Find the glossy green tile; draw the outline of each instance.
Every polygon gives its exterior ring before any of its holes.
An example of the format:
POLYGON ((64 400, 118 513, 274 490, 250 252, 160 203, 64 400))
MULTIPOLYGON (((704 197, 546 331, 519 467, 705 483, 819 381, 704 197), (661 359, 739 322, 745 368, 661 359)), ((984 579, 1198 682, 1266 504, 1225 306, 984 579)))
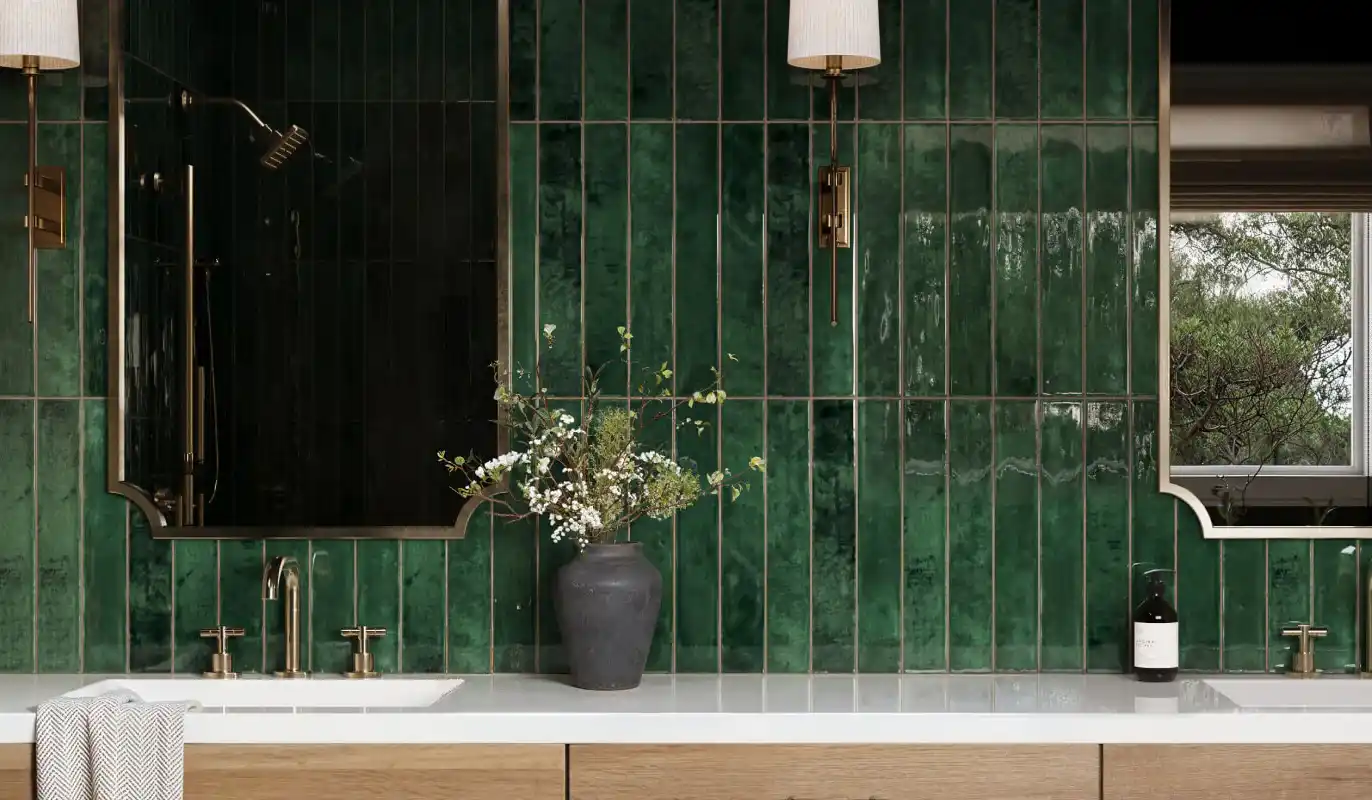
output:
POLYGON ((392 99, 393 83, 393 9, 391 0, 365 0, 365 19, 366 29, 364 57, 366 68, 365 88, 367 102, 384 102, 392 99))
POLYGON ((1128 508, 1130 487, 1127 416, 1125 404, 1119 403, 1090 403, 1085 404, 1085 507, 1086 529, 1085 557, 1086 573, 1086 667, 1088 671, 1121 672, 1128 663, 1130 610, 1129 605, 1129 527, 1128 508))
POLYGON ((996 671, 1027 671, 1038 669, 1039 615, 1039 516, 1037 442, 1037 403, 1033 401, 1001 401, 994 406, 996 421, 994 561, 995 565, 995 646, 994 663, 996 671))
POLYGON ((1184 614, 1188 623, 1179 629, 1180 667, 1189 671, 1219 671, 1222 663, 1222 558, 1223 542, 1203 539, 1199 521, 1189 508, 1179 501, 1172 501, 1176 523, 1177 553, 1177 569, 1174 594, 1179 617, 1184 614))
POLYGON ((719 97, 720 53, 720 0, 675 0, 675 117, 682 120, 712 120, 720 117, 719 97))
POLYGON ((949 56, 948 88, 950 117, 956 120, 982 119, 991 117, 993 96, 993 0, 949 0, 948 40, 949 56))
POLYGON ((446 647, 445 624, 446 547, 444 541, 432 540, 402 542, 401 627, 395 634, 400 640, 400 669, 409 673, 440 673, 445 671, 444 656, 446 647))
MULTIPOLYGON (((538 0, 509 0, 510 49, 509 66, 510 117, 514 121, 532 120, 538 118, 538 0)), ((637 0, 640 4, 646 0, 637 0)))
MULTIPOLYGON (((675 566, 676 562, 675 541, 675 520, 655 520, 644 518, 633 524, 629 533, 630 540, 643 543, 645 557, 657 568, 662 578, 662 598, 646 667, 649 672, 667 672, 673 669, 675 653, 675 566)), ((645 431, 641 440, 646 447, 664 452, 673 452, 671 415, 660 416, 662 410, 669 410, 667 401, 654 401, 649 403, 645 412, 645 431)))
POLYGON ((1023 397, 1035 394, 1038 386, 1038 319, 1036 297, 1038 290, 1038 215, 1039 199, 1038 128, 1026 125, 1000 125, 996 132, 996 209, 995 220, 996 262, 995 385, 997 394, 1023 397))
POLYGON ((1294 640, 1281 635, 1282 629, 1291 624, 1312 623, 1312 542, 1297 540, 1274 540, 1268 542, 1267 605, 1268 669, 1275 672, 1284 672, 1290 670, 1294 640))
POLYGON ((992 190, 992 141, 991 126, 953 126, 950 135, 950 239, 948 299, 949 329, 949 393, 964 395, 990 395, 992 386, 990 358, 992 335, 990 315, 985 312, 993 302, 992 283, 991 220, 992 190))
MULTIPOLYGON (((339 634, 340 629, 358 624, 356 584, 356 543, 349 541, 313 541, 307 548, 296 542, 267 542, 265 555, 269 559, 279 555, 306 554, 310 566, 307 577, 310 593, 310 669, 317 673, 339 673, 349 669, 351 644, 339 634)), ((280 636, 282 612, 279 602, 268 602, 265 607, 264 632, 267 651, 263 671, 279 670, 283 661, 280 636)))
POLYGON ((35 528, 34 457, 34 405, 32 401, 0 400, 0 451, 7 454, 0 468, 0 525, 7 533, 0 545, 0 635, 6 644, 0 651, 0 672, 31 672, 34 668, 35 633, 34 628, 34 532, 35 528))
POLYGON ((767 126, 767 211, 766 215, 767 303, 766 337, 767 359, 767 392, 771 395, 801 397, 810 395, 810 289, 809 177, 807 172, 794 168, 795 164, 806 162, 809 150, 809 127, 802 124, 774 124, 767 126))
POLYGON ((765 627, 766 499, 763 474, 750 471, 747 466, 751 457, 766 457, 764 446, 766 430, 765 403, 761 401, 731 401, 721 409, 721 442, 723 466, 737 475, 744 475, 747 489, 735 500, 725 499, 722 503, 722 523, 719 536, 720 580, 719 588, 721 623, 720 664, 725 672, 761 673, 765 666, 765 627))
MULTIPOLYGON (((811 242, 811 358, 813 373, 813 391, 816 396, 842 396, 855 394, 855 377, 853 373, 855 319, 853 302, 855 253, 851 248, 837 250, 837 325, 831 324, 831 251, 818 249, 816 236, 811 242)), ((816 125, 811 129, 812 163, 826 163, 830 149, 830 136, 828 125, 816 125)), ((838 151, 843 162, 852 164, 856 155, 855 125, 841 123, 838 127, 839 139, 838 151)), ((855 171, 852 190, 857 197, 863 190, 863 179, 855 171)), ((817 196, 818 188, 812 188, 812 195, 817 196)), ((817 172, 811 179, 817 181, 817 172)))
POLYGON ((904 406, 905 444, 903 491, 905 506, 903 524, 904 550, 903 666, 908 672, 947 669, 947 641, 945 620, 948 529, 947 524, 947 438, 945 426, 945 403, 941 401, 907 401, 904 406))
POLYGON ((1042 339, 1042 391, 1046 394, 1075 394, 1083 391, 1083 345, 1084 307, 1082 261, 1083 256, 1084 160, 1084 128, 1073 126, 1044 127, 1041 155, 1042 192, 1040 226, 1041 245, 1040 328, 1042 339))
MULTIPOLYGON (((392 14, 393 82, 393 99, 397 101, 413 101, 418 95, 419 53, 418 45, 419 31, 418 0, 391 0, 392 14)), ((288 69, 288 81, 292 77, 288 69)))
MULTIPOLYGON (((767 119, 772 120, 804 120, 810 118, 810 74, 803 70, 789 66, 787 61, 789 14, 789 0, 764 0, 766 4, 766 61, 767 119)), ((736 5, 726 0, 726 5, 736 5)))
POLYGON ((81 591, 81 489, 82 425, 80 401, 44 401, 38 402, 37 520, 37 672, 79 672, 81 660, 81 591))
POLYGON ((629 220, 628 127, 623 125, 590 125, 585 127, 586 188, 585 227, 585 308, 586 366, 599 371, 601 391, 608 394, 628 393, 629 380, 618 327, 628 325, 629 276, 628 229, 629 220))
POLYGON ((218 550, 216 542, 208 540, 182 540, 173 543, 173 672, 191 674, 202 672, 210 667, 209 656, 213 651, 210 640, 200 637, 199 630, 218 625, 217 587, 217 572, 218 550))
POLYGON ((725 1, 721 7, 720 58, 720 109, 723 120, 759 121, 766 117, 767 9, 765 0, 750 2, 729 2, 725 1))
POLYGON ((899 124, 866 123, 858 126, 858 148, 857 171, 862 177, 857 183, 857 245, 860 249, 856 257, 858 393, 870 396, 892 396, 900 394, 900 321, 902 130, 899 124))
POLYGON ((473 0, 470 37, 472 80, 472 93, 475 100, 492 101, 497 98, 500 68, 498 49, 500 5, 496 0, 473 0))
MULTIPOLYGON (((316 102, 331 102, 339 100, 339 72, 341 53, 341 3, 318 3, 312 8, 309 17, 311 42, 314 49, 313 60, 314 67, 308 94, 309 98, 316 102)), ((437 31, 441 51, 442 24, 425 25, 425 30, 437 31)), ((441 0, 425 0, 427 12, 436 6, 441 16, 441 0)), ((243 43, 234 42, 235 49, 242 47, 243 43)))
POLYGON ((106 491, 107 458, 106 447, 106 406, 103 400, 84 401, 84 475, 83 522, 84 528, 82 554, 84 565, 83 668, 88 672, 124 672, 127 668, 127 610, 128 577, 125 571, 127 544, 127 503, 106 491))
POLYGON ((163 673, 172 671, 172 626, 173 587, 172 542, 152 539, 146 520, 141 514, 133 514, 128 547, 129 669, 135 673, 163 673))
POLYGON ((855 665, 855 591, 856 541, 854 447, 854 402, 827 400, 814 402, 813 438, 812 537, 812 669, 816 672, 853 672, 855 665))
POLYGON ((674 11, 673 3, 662 0, 630 0, 630 117, 635 120, 655 119, 662 120, 670 119, 674 111, 672 98, 674 11))
POLYGON ((496 672, 531 672, 535 671, 537 593, 537 551, 540 533, 535 519, 516 521, 497 520, 493 537, 492 560, 492 665, 496 672))
POLYGON ((558 571, 577 556, 577 551, 574 543, 568 540, 557 542, 552 541, 547 523, 540 519, 537 524, 539 533, 537 557, 537 642, 536 671, 542 674, 560 674, 568 672, 567 660, 560 629, 557 621, 554 600, 554 588, 558 571))
MULTIPOLYGON (((537 137, 539 128, 534 125, 512 124, 509 131, 511 187, 510 207, 511 289, 511 349, 514 366, 526 371, 524 375, 531 375, 539 353, 541 323, 537 317, 538 271, 537 267, 538 235, 537 137)), ((525 393, 534 389, 532 377, 516 380, 515 385, 525 393)))
POLYGON ((768 511, 766 535, 766 598, 767 672, 804 673, 810 669, 811 546, 809 404, 804 401, 772 401, 767 404, 767 474, 765 479, 768 511))
MULTIPOLYGON (((34 327, 27 322, 26 313, 28 288, 26 262, 27 237, 21 225, 0 226, 0 395, 31 395, 34 390, 34 327)), ((0 174, 23 175, 25 170, 26 136, 23 125, 0 125, 0 174)), ((25 213, 25 194, 21 191, 0 192, 0 216, 6 219, 22 220, 25 213)))
POLYGON ((491 671, 491 612, 492 608, 491 557, 494 532, 494 519, 488 510, 479 510, 469 521, 466 537, 446 542, 447 596, 447 657, 444 670, 450 673, 486 673, 491 671))
POLYGON ((1158 249, 1159 163, 1157 128, 1151 125, 1137 125, 1132 127, 1132 198, 1131 211, 1132 291, 1131 392, 1135 394, 1156 394, 1158 385, 1158 351, 1159 253, 1158 249))
POLYGON ((1267 669, 1266 613, 1267 567, 1267 542, 1262 540, 1228 540, 1222 543, 1222 590, 1223 656, 1221 666, 1225 672, 1261 672, 1267 669))
POLYGON ((1085 4, 1080 0, 1040 0, 1040 40, 1041 74, 1039 90, 1040 113, 1044 119, 1080 119, 1084 112, 1084 68, 1083 61, 1085 4))
MULTIPOLYGON (((46 71, 40 74, 37 89, 38 118, 42 121, 69 121, 80 119, 82 97, 81 70, 46 71)), ((20 70, 7 70, 0 74, 0 121, 24 122, 27 118, 26 81, 20 70)), ((22 167, 19 174, 23 175, 22 167)))
POLYGON ((1127 308, 1130 298, 1126 295, 1129 242, 1129 132, 1126 126, 1089 126, 1087 133, 1086 199, 1087 219, 1085 263, 1086 389, 1088 393, 1122 394, 1126 391, 1128 339, 1127 308))
POLYGON ((904 84, 904 118, 914 120, 947 118, 948 41, 947 36, 949 0, 903 0, 905 48, 903 54, 904 84))
POLYGON ((948 605, 949 669, 953 671, 988 671, 993 666, 993 536, 992 529, 993 477, 993 429, 991 403, 979 401, 951 401, 949 408, 949 466, 948 605))
POLYGON ((583 9, 581 0, 539 0, 539 116, 541 120, 572 121, 581 119, 582 107, 582 46, 581 33, 583 9))
MULTIPOLYGON (((1156 401, 1135 401, 1132 405, 1132 504, 1132 547, 1131 564, 1144 564, 1154 567, 1174 569, 1176 541, 1172 497, 1159 493, 1158 430, 1158 405, 1156 401)), ((1145 586, 1139 581, 1142 567, 1135 567, 1134 584, 1134 603, 1140 602, 1145 586)), ((1168 585, 1177 586, 1175 576, 1168 576, 1168 585)))
MULTIPOLYGON (((441 10, 442 26, 434 25, 425 26, 439 32, 438 54, 441 58, 441 71, 438 77, 440 81, 441 98, 450 102, 471 99, 474 95, 473 81, 478 55, 475 49, 484 37, 475 34, 473 0, 424 0, 425 4, 437 2, 441 10)), ((476 6, 490 5, 486 0, 476 0, 476 6)), ((512 49, 511 67, 513 67, 515 54, 512 49)))
POLYGON ((1358 576, 1359 542, 1352 540, 1314 540, 1313 544, 1312 579, 1314 594, 1311 621, 1328 629, 1328 634, 1320 641, 1315 654, 1316 668, 1328 672, 1353 672, 1358 670, 1360 657, 1358 627, 1360 598, 1358 576))
POLYGON ((863 672, 898 672, 902 661, 902 614, 901 587, 904 579, 901 555, 903 533, 901 516, 902 492, 901 437, 904 424, 900 403, 895 401, 860 401, 858 405, 858 444, 857 559, 858 645, 858 671, 863 672))
MULTIPOLYGON (((630 131, 631 184, 630 201, 631 236, 630 266, 631 270, 632 354, 636 384, 643 366, 658 366, 665 361, 675 372, 672 278, 672 227, 673 211, 672 170, 674 146, 673 127, 666 124, 633 124, 630 131)), ((678 374, 677 382, 683 391, 686 387, 678 374)))
POLYGON ((674 288, 676 339, 675 349, 678 393, 686 393, 709 385, 714 379, 710 368, 718 366, 717 308, 718 244, 718 126, 705 124, 677 125, 676 138, 676 187, 674 288))
MULTIPOLYGON (((675 668, 678 672, 718 672, 720 636, 719 624, 720 560, 719 518, 720 506, 717 497, 705 496, 695 506, 676 514, 676 593, 683 600, 675 608, 676 655, 675 668)), ((690 462, 701 476, 721 468, 719 457, 720 416, 718 408, 698 406, 677 410, 677 458, 690 462), (694 421, 704 421, 707 426, 702 432, 695 428, 694 421)))
POLYGON ((582 387, 582 283, 581 240, 583 228, 581 169, 581 124, 544 124, 539 126, 538 306, 540 331, 548 325, 555 325, 554 344, 543 347, 542 377, 544 385, 555 396, 578 396, 582 387))
POLYGON ((1084 557, 1085 549, 1084 506, 1084 430, 1082 424, 1084 409, 1082 403, 1044 403, 1041 427, 1041 521, 1040 553, 1049 556, 1041 559, 1042 584, 1041 653, 1040 668, 1046 671, 1076 671, 1084 668, 1084 557))
POLYGON ((904 334, 903 351, 905 382, 904 392, 908 395, 937 395, 943 392, 945 372, 945 289, 947 274, 947 130, 944 126, 908 125, 904 132, 904 334))
POLYGON ((59 250, 40 250, 37 261, 38 339, 37 391, 40 396, 78 396, 81 391, 80 276, 80 249, 73 244, 81 240, 82 224, 81 208, 82 140, 83 125, 53 124, 39 126, 39 157, 41 163, 64 167, 67 175, 66 225, 73 245, 59 250))
POLYGON ((1159 26, 1160 4, 1155 2, 1132 2, 1131 7, 1131 116, 1136 119, 1156 119, 1158 115, 1159 99, 1159 26))
POLYGON ((629 81, 629 30, 629 0, 595 0, 584 17, 585 99, 584 118, 588 120, 625 120, 628 116, 629 81))
POLYGON ((763 255, 766 216, 765 149, 766 127, 754 124, 725 124, 721 136, 722 201, 721 218, 721 345, 726 357, 723 367, 727 392, 734 396, 762 396, 765 392, 766 330, 764 326, 764 291, 765 267, 763 255))
POLYGON ((1085 102, 1086 116, 1091 119, 1121 119, 1128 116, 1130 0, 1092 0, 1086 4, 1085 25, 1085 102))
POLYGON ((1038 116, 1039 43, 1038 38, 1038 0, 995 0, 994 18, 995 22, 995 54, 995 116, 1000 119, 1032 119, 1038 116))
POLYGON ((84 232, 80 244, 83 262, 83 352, 84 372, 82 384, 84 396, 103 397, 107 391, 107 294, 108 290, 107 179, 108 138, 106 125, 85 124, 83 128, 82 223, 84 232))
MULTIPOLYGON (((264 564, 265 544, 261 541, 224 540, 219 542, 219 625, 244 628, 244 636, 231 642, 228 649, 234 656, 235 669, 241 673, 263 673, 264 629, 266 605, 262 598, 262 576, 264 564)), ((302 613, 308 613, 309 605, 307 601, 303 603, 302 613)), ((302 652, 302 660, 308 661, 308 653, 302 652)))
MULTIPOLYGON (((417 29, 415 33, 416 63, 416 98, 425 101, 440 101, 444 99, 444 84, 447 68, 444 40, 448 26, 446 0, 417 0, 416 9, 417 29)), ((323 40, 316 39, 316 84, 319 79, 318 73, 321 69, 330 69, 328 59, 336 48, 326 36, 323 40), (324 66, 320 66, 320 60, 324 60, 324 66)), ((470 0, 459 0, 450 11, 459 17, 458 24, 465 23, 468 28, 474 27, 471 17, 470 0)), ((470 45, 478 37, 469 30, 464 37, 458 30, 453 34, 460 37, 470 45)), ((316 8, 314 17, 317 21, 337 12, 316 8)))
MULTIPOLYGON (((340 52, 353 54, 353 58, 340 58, 338 68, 339 100, 365 100, 366 65, 364 57, 359 56, 365 49, 366 23, 364 11, 366 0, 339 0, 340 12, 340 52)), ((533 0, 515 0, 511 5, 512 39, 512 76, 515 63, 521 56, 528 54, 529 78, 527 82, 519 81, 520 85, 527 85, 529 101, 533 99, 534 82, 532 68, 534 56, 533 0), (519 15, 527 10, 528 48, 513 45, 517 38, 515 31, 519 28, 519 15)), ((259 82, 256 59, 237 59, 235 81, 241 87, 256 87, 259 82)), ((255 36, 256 22, 251 18, 238 23, 243 27, 235 33, 239 37, 255 36)))
MULTIPOLYGON (((379 671, 388 673, 398 671, 400 643, 399 629, 401 600, 400 591, 402 576, 400 560, 400 541, 361 540, 357 544, 356 564, 357 596, 357 624, 372 627, 385 627, 388 632, 387 636, 372 642, 372 651, 376 657, 376 666, 379 671)), ((325 635, 336 635, 327 630, 325 635)))
POLYGON ((878 11, 880 26, 880 46, 882 59, 880 64, 862 71, 863 80, 858 89, 858 118, 864 120, 898 121, 902 119, 902 75, 904 60, 902 48, 903 32, 901 23, 902 0, 878 0, 878 11))

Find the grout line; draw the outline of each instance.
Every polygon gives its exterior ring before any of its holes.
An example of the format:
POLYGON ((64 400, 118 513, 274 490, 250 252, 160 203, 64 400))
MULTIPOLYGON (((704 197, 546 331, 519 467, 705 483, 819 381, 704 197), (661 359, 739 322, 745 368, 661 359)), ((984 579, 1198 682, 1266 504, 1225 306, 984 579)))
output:
MULTIPOLYGON (((951 398, 945 397, 943 404, 944 436, 944 574, 944 641, 945 671, 952 671, 951 615, 952 586, 950 577, 952 528, 951 516, 952 458, 951 439, 952 407, 951 398)), ((943 125, 945 133, 945 184, 943 310, 943 391, 948 392, 951 382, 951 330, 949 325, 952 246, 952 124, 946 121, 943 125)), ((946 45, 951 39, 951 0, 945 0, 945 38, 944 93, 945 117, 951 117, 951 48, 946 45)))
MULTIPOLYGON (((1044 394, 1043 292, 1043 256, 1044 246, 1043 223, 1043 177, 1042 82, 1042 12, 1040 8, 1035 16, 1036 28, 1036 114, 1039 118, 1035 131, 1036 157, 1035 239, 1036 243, 1034 292, 1035 316, 1035 344, 1036 390, 1040 395, 1044 394)), ((1035 456, 1036 466, 1035 487, 1036 511, 1035 516, 1036 608, 1035 663, 1038 670, 1043 669, 1043 480, 1044 476, 1043 449, 1044 443, 1043 428, 1047 417, 1045 404, 1040 400, 1035 403, 1035 456)))
MULTIPOLYGON (((771 70, 770 60, 767 56, 771 3, 764 1, 762 30, 763 74, 762 106, 764 121, 762 132, 762 214, 760 235, 762 323, 761 372, 761 386, 765 395, 770 382, 767 334, 769 327, 769 312, 770 226, 770 130, 766 121, 769 115, 768 100, 770 90, 771 70)), ((770 672, 769 577, 770 524, 769 473, 765 468, 762 477, 762 511, 763 529, 762 552, 762 626, 761 671, 764 675, 770 672)), ((770 459, 770 403, 764 400, 760 404, 762 420, 762 458, 770 459)))
MULTIPOLYGON (((942 118, 902 119, 893 118, 850 120, 840 119, 840 124, 900 124, 934 128, 949 124, 991 127, 1025 125, 1033 122, 1052 127, 1079 127, 1088 120, 1077 118, 1008 117, 1003 119, 979 118, 953 118, 946 115, 942 118)), ((583 124, 595 126, 626 124, 623 119, 586 120, 540 119, 515 121, 522 125, 552 125, 583 124)), ((632 122, 654 125, 705 125, 718 124, 717 120, 702 119, 638 118, 632 122)), ((779 117, 758 119, 729 119, 724 121, 735 124, 804 124, 816 121, 812 119, 779 117)), ((1124 127, 1133 123, 1127 119, 1092 119, 1088 122, 1094 126, 1124 127)), ((827 115, 823 121, 827 125, 827 115)))
MULTIPOLYGON (((997 394, 999 390, 998 340, 999 268, 1000 261, 999 242, 1000 206, 998 194, 999 186, 999 144, 996 126, 991 126, 990 135, 989 257, 990 280, 989 303, 990 325, 989 347, 990 353, 990 389, 992 396, 990 407, 991 496, 990 509, 990 670, 995 673, 998 659, 997 615, 997 549, 998 503, 1000 471, 998 440, 998 409, 997 394)), ((997 90, 996 71, 997 23, 996 2, 991 1, 991 23, 990 116, 993 121, 997 118, 997 90)))
POLYGON ((1081 228, 1080 233, 1081 246, 1079 300, 1080 348, 1080 390, 1082 398, 1079 407, 1080 448, 1082 476, 1081 490, 1082 534, 1081 558, 1082 628, 1081 644, 1083 672, 1089 672, 1089 617, 1090 609, 1088 589, 1089 535, 1088 488, 1091 478, 1087 447, 1090 405, 1087 401, 1087 267, 1089 251, 1090 210, 1088 204, 1088 178, 1090 129, 1087 125, 1088 82, 1087 57, 1087 0, 1082 0, 1082 50, 1081 63, 1082 85, 1082 116, 1080 121, 1082 134, 1081 228))
MULTIPOLYGON (((716 367, 721 373, 725 368, 724 358, 723 293, 724 263, 723 249, 724 185, 723 98, 723 8, 716 4, 716 90, 717 112, 716 143, 716 301, 715 309, 716 367)), ((721 489, 715 500, 716 508, 716 671, 722 674, 724 649, 723 603, 724 493, 721 489)), ((715 433, 716 470, 724 470, 723 445, 725 416, 723 404, 716 407, 717 425, 715 433)))
MULTIPOLYGON (((897 672, 906 672, 906 555, 905 526, 907 509, 905 487, 907 450, 906 405, 903 400, 896 403, 897 425, 899 513, 896 528, 899 535, 898 549, 897 614, 897 672)), ((897 127, 898 164, 900 192, 897 243, 897 391, 903 395, 909 391, 906 382, 906 293, 905 289, 907 212, 906 197, 906 127, 903 123, 897 127)), ((905 54, 905 10, 902 2, 899 14, 899 32, 897 60, 900 116, 903 122, 905 117, 906 79, 904 64, 905 54)))
MULTIPOLYGON (((678 215, 677 136, 677 24, 676 5, 673 1, 672 12, 672 62, 670 84, 671 101, 672 143, 672 200, 670 256, 671 268, 671 292, 672 300, 670 312, 671 325, 672 377, 672 392, 676 394, 679 371, 677 356, 677 334, 678 316, 676 312, 678 255, 677 240, 678 215)), ((679 577, 678 538, 679 514, 673 514, 671 522, 671 552, 672 590, 673 599, 671 621, 672 628, 671 643, 671 672, 676 673, 678 660, 679 577)), ((673 457, 677 457, 677 412, 674 407, 671 415, 672 427, 671 440, 673 457)))
MULTIPOLYGON (((541 317, 541 259, 542 141, 541 130, 535 127, 534 136, 535 212, 534 217, 534 338, 536 357, 535 381, 537 390, 542 388, 542 368, 544 341, 541 335, 542 322, 541 317)), ((541 653, 541 625, 539 579, 541 575, 541 518, 535 517, 533 521, 533 564, 532 609, 534 634, 532 643, 533 659, 532 665, 534 673, 538 673, 541 653)), ((541 121, 542 107, 542 87, 541 83, 542 65, 542 0, 535 4, 535 31, 534 54, 535 70, 534 121, 541 121)), ((519 670, 523 671, 528 668, 521 662, 519 670)))
POLYGON ((807 195, 806 234, 807 266, 809 278, 807 293, 807 370, 808 390, 811 397, 807 405, 807 509, 809 513, 807 540, 808 593, 807 600, 808 625, 807 630, 807 673, 814 673, 814 544, 815 512, 814 508, 815 436, 815 403, 814 330, 815 262, 814 258, 817 208, 814 146, 815 142, 814 93, 807 88, 807 156, 809 160, 807 195))
MULTIPOLYGON (((79 444, 77 455, 78 512, 77 533, 77 647, 76 660, 78 673, 85 673, 86 582, 85 555, 87 490, 86 479, 86 403, 80 401, 77 412, 78 434, 76 439, 79 444)), ((85 130, 82 126, 78 135, 79 164, 78 168, 80 201, 76 206, 78 242, 73 242, 77 264, 77 325, 78 381, 83 394, 86 387, 85 288, 85 243, 88 232, 85 228, 85 211, 88 203, 85 164, 85 130)), ((80 117, 85 120, 85 90, 79 91, 80 117)))

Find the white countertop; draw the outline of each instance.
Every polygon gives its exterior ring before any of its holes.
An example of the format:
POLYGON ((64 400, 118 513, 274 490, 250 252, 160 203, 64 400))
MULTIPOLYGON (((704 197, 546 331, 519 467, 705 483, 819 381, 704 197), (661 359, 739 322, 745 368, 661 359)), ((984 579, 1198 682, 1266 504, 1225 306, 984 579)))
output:
MULTIPOLYGON (((1122 675, 1023 675, 705 676, 648 676, 638 690, 598 694, 570 688, 553 678, 525 676, 463 676, 464 683, 433 706, 409 709, 204 709, 186 715, 187 743, 835 743, 1372 743, 1372 708, 1241 709, 1198 676, 1186 676, 1171 684, 1144 685, 1122 675)), ((139 676, 0 676, 0 743, 32 742, 36 703, 109 677, 137 681, 139 676)), ((1321 688, 1336 693, 1349 678, 1320 677, 1321 688)), ((1236 680, 1286 681, 1275 675, 1236 680)))

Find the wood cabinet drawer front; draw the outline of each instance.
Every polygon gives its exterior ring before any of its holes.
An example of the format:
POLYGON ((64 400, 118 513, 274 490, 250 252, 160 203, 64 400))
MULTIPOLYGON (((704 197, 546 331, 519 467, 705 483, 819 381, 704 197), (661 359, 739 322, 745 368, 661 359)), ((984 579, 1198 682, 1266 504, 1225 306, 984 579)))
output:
POLYGON ((35 792, 34 783, 34 746, 30 744, 0 744, 0 798, 7 800, 33 800, 35 792))
POLYGON ((1372 797, 1372 745, 1108 745, 1103 748, 1103 800, 1318 800, 1367 800, 1372 797))
POLYGON ((849 746, 769 745, 709 746, 586 746, 569 748, 570 800, 846 800, 876 798, 898 800, 1095 800, 1099 795, 1099 746, 849 746))

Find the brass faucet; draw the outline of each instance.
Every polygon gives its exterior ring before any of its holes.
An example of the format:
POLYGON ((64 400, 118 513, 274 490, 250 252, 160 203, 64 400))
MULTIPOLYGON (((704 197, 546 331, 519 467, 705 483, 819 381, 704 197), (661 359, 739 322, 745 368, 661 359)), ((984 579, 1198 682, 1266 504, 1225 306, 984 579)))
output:
POLYGON ((285 678, 302 678, 308 676, 308 672, 301 669, 300 660, 300 590, 299 567, 297 560, 289 556, 277 556, 266 565, 263 575, 264 595, 265 600, 276 600, 281 594, 281 586, 284 581, 284 603, 285 663, 284 669, 274 672, 277 676, 285 678))
POLYGON ((1327 628, 1314 626, 1307 624, 1296 624, 1281 630, 1282 636, 1292 636, 1298 639, 1297 650, 1293 655, 1291 667, 1287 674, 1291 677, 1307 678, 1314 677, 1317 673, 1314 662, 1313 640, 1327 636, 1328 632, 1327 628))

